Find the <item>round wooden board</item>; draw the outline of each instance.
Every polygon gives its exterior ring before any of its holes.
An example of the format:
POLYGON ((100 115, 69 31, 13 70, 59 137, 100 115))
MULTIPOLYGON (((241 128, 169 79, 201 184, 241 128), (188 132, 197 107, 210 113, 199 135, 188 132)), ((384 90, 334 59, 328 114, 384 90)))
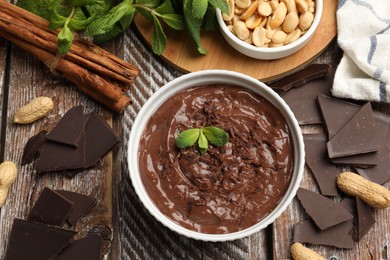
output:
MULTIPOLYGON (((263 81, 270 81, 292 73, 302 68, 316 58, 330 44, 337 34, 336 17, 336 11, 337 1, 331 0, 324 0, 323 14, 319 26, 310 41, 300 50, 294 54, 285 58, 274 60, 259 60, 248 57, 240 53, 231 47, 224 39, 219 31, 202 33, 201 41, 203 46, 208 50, 208 54, 204 55, 198 54, 194 43, 188 34, 181 32, 183 31, 166 30, 168 41, 167 47, 161 57, 167 61, 184 73, 210 69, 222 69, 235 71, 243 73, 263 81)), ((135 19, 135 24, 146 42, 150 43, 153 25, 141 15, 137 15, 135 19)))

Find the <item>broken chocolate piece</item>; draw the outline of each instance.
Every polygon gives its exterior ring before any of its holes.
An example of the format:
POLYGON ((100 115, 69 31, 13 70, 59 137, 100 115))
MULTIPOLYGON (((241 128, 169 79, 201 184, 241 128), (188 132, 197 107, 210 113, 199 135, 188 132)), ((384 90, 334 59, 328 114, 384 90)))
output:
POLYGON ((378 157, 379 157, 377 165, 373 167, 369 168, 363 169, 356 167, 356 170, 359 174, 368 179, 379 184, 383 184, 389 180, 390 180, 390 131, 388 131, 387 137, 385 141, 384 140, 384 145, 378 152, 378 157))
POLYGON ((355 104, 331 97, 327 95, 319 94, 318 97, 318 103, 320 107, 322 116, 323 116, 325 124, 327 129, 328 135, 329 140, 333 138, 354 116, 360 109, 360 106, 355 104))
POLYGON ((336 165, 331 162, 328 156, 326 145, 326 137, 323 135, 304 135, 305 151, 305 157, 306 163, 312 172, 317 183, 320 191, 322 195, 331 196, 337 196, 338 192, 336 183, 338 171, 336 165))
POLYGON ((30 163, 38 156, 42 146, 46 139, 46 135, 47 131, 44 130, 35 135, 28 140, 24 149, 21 165, 22 163, 22 165, 30 163))
POLYGON ((61 226, 65 221, 65 220, 71 211, 73 207, 73 203, 60 194, 48 188, 44 188, 35 204, 34 205, 28 217, 28 220, 45 224, 61 226))
POLYGON ((77 113, 70 113, 72 109, 71 108, 59 122, 53 130, 47 135, 47 139, 57 142, 69 145, 76 147, 79 145, 81 139, 84 134, 84 130, 89 117, 89 115, 80 115, 77 113))
POLYGON ((35 167, 38 172, 45 172, 58 171, 78 169, 83 168, 85 164, 84 157, 85 149, 84 138, 83 136, 81 141, 77 148, 51 141, 46 141, 43 146, 40 154, 39 158, 35 167))
POLYGON ((281 96, 286 102, 294 113, 300 125, 322 123, 323 121, 317 102, 317 97, 319 93, 330 95, 331 93, 330 89, 331 89, 333 82, 334 76, 332 72, 328 77, 323 78, 314 80, 309 82, 303 86, 293 89, 286 93, 281 96))
POLYGON ((267 85, 275 90, 281 90, 285 92, 289 91, 292 88, 298 87, 303 85, 312 80, 319 78, 325 77, 328 73, 331 67, 329 64, 312 64, 301 70, 290 75, 286 76, 281 79, 271 83, 267 85))
POLYGON ((85 130, 85 168, 91 167, 95 165, 101 157, 102 157, 115 145, 119 142, 119 140, 105 120, 95 112, 91 112, 90 117, 87 123, 85 130))
POLYGON ((355 241, 360 241, 363 236, 366 235, 371 228, 375 223, 376 222, 372 214, 370 206, 358 198, 356 198, 357 218, 357 226, 358 236, 356 237, 354 236, 355 241))
POLYGON ((77 221, 79 219, 89 211, 90 211, 92 207, 96 204, 97 200, 95 198, 82 194, 74 192, 62 190, 56 190, 56 193, 57 192, 66 198, 73 203, 73 207, 66 219, 68 223, 70 226, 74 225, 77 221))
POLYGON ((372 134, 377 126, 373 116, 371 105, 370 103, 366 103, 354 116, 327 144, 329 158, 334 158, 352 155, 378 151, 383 144, 383 140, 379 140, 374 136, 372 134))
POLYGON ((102 238, 98 235, 90 235, 86 237, 75 241, 74 241, 63 250, 56 259, 59 260, 101 260, 101 254, 103 243, 102 238))
POLYGON ((14 219, 8 245, 7 252, 5 258, 7 260, 16 260, 27 259, 32 260, 53 259, 63 248, 67 246, 76 233, 76 232, 55 227, 48 226, 40 223, 32 222, 19 219, 14 219))
POLYGON ((310 220, 303 221, 295 224, 294 227, 293 240, 294 242, 309 243, 319 245, 325 245, 334 246, 338 248, 343 248, 350 249, 354 247, 354 241, 351 235, 351 231, 353 227, 353 221, 354 220, 350 219, 330 228, 326 230, 321 231, 317 229, 316 225, 310 220))
POLYGON ((344 208, 337 203, 319 194, 303 188, 299 188, 297 192, 297 197, 300 201, 307 214, 311 217, 317 226, 322 230, 329 228, 347 220, 352 219, 353 215, 344 208))

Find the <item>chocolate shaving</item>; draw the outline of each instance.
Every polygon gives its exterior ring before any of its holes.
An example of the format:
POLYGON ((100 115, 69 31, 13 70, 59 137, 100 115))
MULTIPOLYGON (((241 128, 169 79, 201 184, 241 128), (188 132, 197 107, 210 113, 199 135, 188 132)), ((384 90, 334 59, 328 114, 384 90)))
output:
POLYGON ((44 224, 18 219, 14 219, 6 253, 5 259, 10 260, 16 260, 27 259, 31 260, 42 259, 53 259, 63 248, 67 246, 76 233, 72 231, 50 226, 44 224))
POLYGON ((300 201, 307 214, 311 217, 317 226, 322 230, 327 229, 340 223, 344 222, 353 218, 353 215, 344 208, 337 203, 319 194, 303 188, 299 188, 297 192, 297 197, 300 201))
POLYGON ((48 188, 44 188, 35 204, 34 205, 28 217, 28 221, 33 221, 45 224, 61 226, 65 221, 65 220, 71 211, 73 207, 73 203, 63 196, 55 191, 48 188))

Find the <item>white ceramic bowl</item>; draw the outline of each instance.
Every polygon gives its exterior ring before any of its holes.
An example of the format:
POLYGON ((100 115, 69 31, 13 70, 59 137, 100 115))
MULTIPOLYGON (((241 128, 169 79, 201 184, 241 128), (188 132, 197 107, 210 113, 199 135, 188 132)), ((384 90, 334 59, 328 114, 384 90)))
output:
POLYGON ((220 70, 208 70, 204 71, 190 73, 175 79, 164 86, 154 93, 143 106, 134 122, 130 135, 128 145, 128 165, 133 186, 142 203, 153 216, 165 226, 174 231, 185 236, 195 239, 207 241, 226 241, 238 239, 248 236, 265 228, 281 215, 295 196, 303 175, 304 165, 304 148, 303 139, 300 128, 292 112, 285 102, 270 88, 261 82, 248 76, 235 72, 220 70), (138 153, 138 149, 141 136, 149 119, 160 106, 172 96, 181 91, 191 87, 213 84, 220 83, 244 87, 252 91, 265 98, 281 111, 287 122, 291 133, 294 150, 294 162, 293 175, 288 190, 276 208, 268 215, 258 223, 244 230, 227 234, 207 234, 189 230, 177 224, 160 212, 153 202, 150 198, 142 182, 139 170, 138 153))
POLYGON ((269 60, 282 58, 290 55, 296 52, 300 49, 305 45, 306 45, 315 32, 318 26, 321 19, 323 8, 323 0, 316 0, 316 5, 315 14, 313 22, 311 26, 306 33, 297 40, 289 44, 279 47, 258 47, 245 42, 240 39, 233 34, 228 28, 224 20, 223 20, 221 11, 217 8, 216 14, 220 30, 223 36, 226 40, 233 48, 242 53, 248 56, 253 58, 260 59, 269 60))

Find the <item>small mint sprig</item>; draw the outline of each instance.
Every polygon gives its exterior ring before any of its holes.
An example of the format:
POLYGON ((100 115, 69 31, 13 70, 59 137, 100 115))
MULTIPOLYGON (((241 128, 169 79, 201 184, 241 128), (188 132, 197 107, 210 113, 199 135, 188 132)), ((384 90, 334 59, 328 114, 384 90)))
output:
POLYGON ((185 148, 190 147, 194 145, 197 140, 198 142, 198 147, 201 154, 206 154, 208 147, 208 142, 216 146, 220 147, 224 145, 228 142, 228 134, 222 129, 218 127, 212 126, 208 126, 203 128, 194 128, 183 131, 177 136, 176 141, 176 146, 179 148, 185 148))

